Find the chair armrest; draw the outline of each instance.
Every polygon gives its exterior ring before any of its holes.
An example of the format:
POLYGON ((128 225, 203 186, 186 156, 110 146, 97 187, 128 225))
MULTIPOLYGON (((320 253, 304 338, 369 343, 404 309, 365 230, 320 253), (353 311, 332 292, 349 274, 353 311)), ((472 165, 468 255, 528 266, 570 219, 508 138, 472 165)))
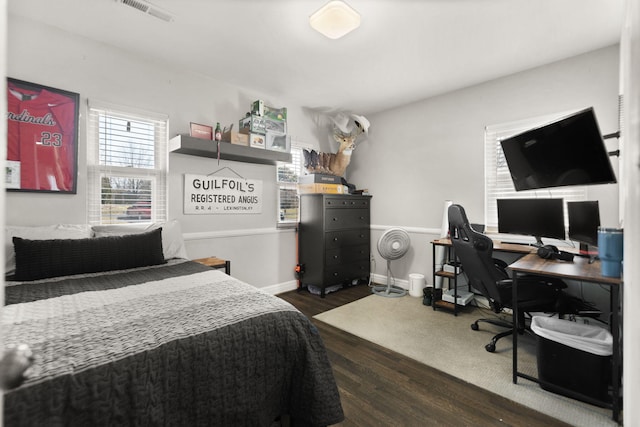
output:
POLYGON ((504 260, 493 258, 494 265, 495 265, 503 269, 507 269, 508 265, 504 260))

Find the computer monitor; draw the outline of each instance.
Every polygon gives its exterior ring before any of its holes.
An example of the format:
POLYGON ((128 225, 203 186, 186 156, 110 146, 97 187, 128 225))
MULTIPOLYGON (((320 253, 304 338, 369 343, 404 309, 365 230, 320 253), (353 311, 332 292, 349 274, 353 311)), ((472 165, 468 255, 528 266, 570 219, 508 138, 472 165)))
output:
POLYGON ((599 206, 598 201, 578 201, 576 202, 567 202, 568 220, 568 237, 569 239, 580 243, 580 253, 587 255, 591 254, 595 251, 589 249, 589 245, 596 247, 598 243, 597 238, 597 231, 600 224, 599 206))
POLYGON ((596 118, 593 108, 588 108, 553 122, 501 140, 502 148, 516 191, 562 186, 616 183, 616 178, 596 118))
POLYGON ((542 237, 559 239, 561 240, 565 239, 565 234, 563 200, 562 198, 524 198, 522 199, 497 199, 498 229, 500 233, 534 236, 536 240, 536 246, 543 246, 542 237))

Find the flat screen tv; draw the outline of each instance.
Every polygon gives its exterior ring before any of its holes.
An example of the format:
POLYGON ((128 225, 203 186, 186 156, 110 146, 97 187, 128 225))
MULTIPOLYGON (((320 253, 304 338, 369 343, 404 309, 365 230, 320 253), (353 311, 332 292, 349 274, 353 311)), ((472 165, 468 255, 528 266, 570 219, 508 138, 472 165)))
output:
POLYGON ((580 252, 589 254, 594 251, 589 251, 589 246, 597 247, 598 239, 598 228, 600 224, 599 205, 598 201, 579 201, 575 202, 567 202, 568 224, 568 238, 573 241, 580 242, 580 252))
POLYGON ((575 185, 586 185, 616 183, 616 178, 592 107, 553 122, 504 139, 500 141, 516 191, 575 185))
POLYGON ((534 236, 536 240, 536 246, 543 246, 542 237, 552 238, 564 240, 565 238, 563 198, 524 198, 522 199, 497 199, 498 229, 499 233, 534 236))

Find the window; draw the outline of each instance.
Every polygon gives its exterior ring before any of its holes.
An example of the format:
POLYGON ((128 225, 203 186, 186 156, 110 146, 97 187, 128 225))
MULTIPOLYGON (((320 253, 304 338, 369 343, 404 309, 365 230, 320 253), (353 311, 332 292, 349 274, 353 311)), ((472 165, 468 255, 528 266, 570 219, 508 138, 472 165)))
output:
POLYGON ((167 188, 168 150, 167 133, 168 117, 150 113, 143 113, 92 102, 89 107, 88 166, 88 223, 93 224, 113 224, 163 221, 167 219, 167 188))
POLYGON ((277 168, 278 198, 278 227, 295 226, 299 219, 299 199, 297 191, 298 178, 303 172, 303 149, 311 149, 311 146, 297 141, 292 141, 291 144, 292 163, 278 162, 277 168))
POLYGON ((586 200, 586 188, 582 186, 572 186, 522 191, 516 191, 501 147, 500 140, 551 121, 569 113, 561 113, 548 116, 497 125, 493 125, 485 127, 485 224, 487 232, 497 232, 497 211, 496 198, 564 198, 565 204, 565 224, 567 224, 567 216, 566 201, 586 200))

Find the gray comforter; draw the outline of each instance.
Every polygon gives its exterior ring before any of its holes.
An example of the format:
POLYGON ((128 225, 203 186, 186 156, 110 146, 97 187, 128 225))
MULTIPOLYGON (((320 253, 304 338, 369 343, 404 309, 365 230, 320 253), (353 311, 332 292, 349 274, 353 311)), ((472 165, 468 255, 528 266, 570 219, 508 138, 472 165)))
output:
POLYGON ((105 425, 238 426, 266 426, 283 415, 290 416, 295 425, 328 425, 340 422, 343 418, 339 395, 322 340, 309 320, 288 303, 222 273, 191 262, 103 274, 45 280, 7 287, 2 322, 5 344, 24 343, 29 345, 36 357, 25 384, 5 394, 4 421, 7 426, 105 425))

